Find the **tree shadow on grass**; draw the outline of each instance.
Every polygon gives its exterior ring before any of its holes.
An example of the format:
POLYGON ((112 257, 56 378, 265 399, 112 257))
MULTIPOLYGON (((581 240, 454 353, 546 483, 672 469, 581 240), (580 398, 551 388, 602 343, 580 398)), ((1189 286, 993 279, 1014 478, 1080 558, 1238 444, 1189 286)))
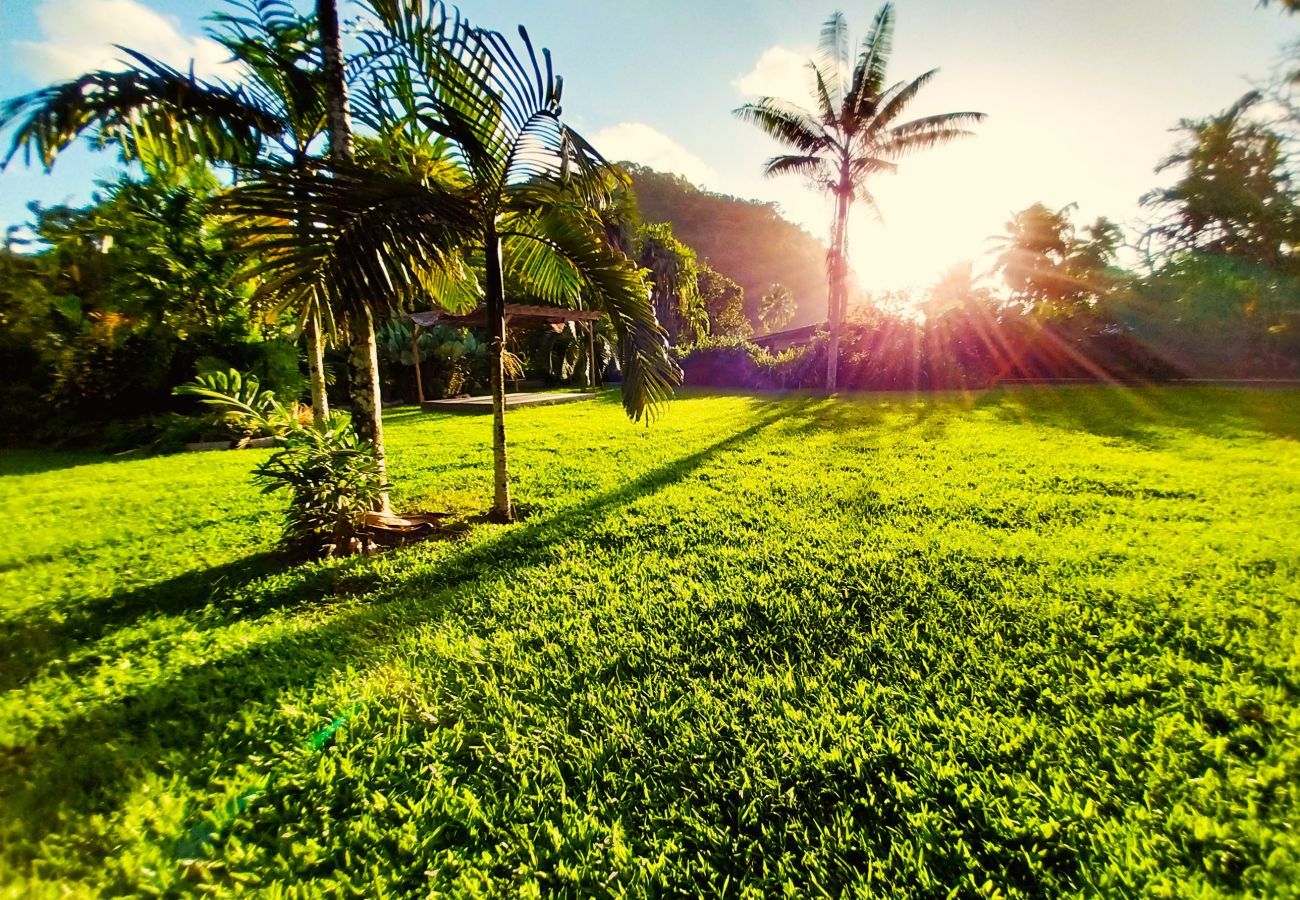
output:
POLYGON ((886 395, 876 394, 810 400, 796 411, 793 417, 799 420, 796 429, 805 433, 829 431, 844 434, 887 427, 892 430, 907 429, 925 440, 934 441, 940 439, 951 419, 974 407, 974 399, 945 393, 929 395, 908 393, 886 395))
MULTIPOLYGON (((28 844, 33 846, 64 823, 90 815, 113 813, 125 802, 130 783, 145 771, 157 771, 166 755, 193 747, 196 760, 203 758, 201 750, 220 742, 230 723, 250 704, 271 704, 286 691, 309 687, 345 666, 360 668, 378 663, 410 627, 441 621, 470 603, 472 586, 484 579, 510 577, 552 559, 551 545, 584 533, 602 518, 685 477, 720 454, 732 451, 790 413, 788 405, 767 404, 762 416, 747 427, 648 472, 619 487, 558 511, 554 516, 509 527, 454 554, 431 570, 387 581, 361 603, 353 603, 334 616, 305 627, 282 629, 266 640, 244 642, 219 657, 143 687, 114 702, 104 702, 43 729, 34 740, 9 750, 8 765, 0 769, 0 793, 9 805, 8 815, 25 823, 28 844)), ((320 588, 310 581, 292 581, 266 594, 261 607, 268 609, 303 600, 320 588)), ((227 576, 246 584, 256 579, 267 561, 255 559, 232 565, 227 576)), ((124 615, 164 595, 158 589, 122 600, 124 615)), ((235 732, 233 745, 223 748, 225 758, 243 758, 256 751, 235 732)), ((209 582, 210 570, 185 577, 187 589, 209 582)), ((206 782, 199 762, 194 772, 173 774, 206 782)), ((365 560, 354 567, 364 572, 365 560)))
POLYGON ((1162 449, 1178 431, 1212 438, 1227 439, 1261 435, 1292 440, 1300 439, 1300 390, 1256 390, 1171 386, 1085 386, 1052 388, 1028 387, 1011 390, 996 390, 980 397, 975 408, 992 412, 1000 420, 1014 424, 1040 424, 1065 430, 1118 439, 1149 449, 1162 449))
MULTIPOLYGON (((0 622, 0 691, 12 690, 39 673, 41 667, 53 659, 69 656, 75 649, 87 647, 121 629, 147 619, 203 612, 202 625, 212 628, 240 618, 253 618, 318 596, 331 584, 337 586, 338 572, 306 566, 289 566, 284 555, 266 550, 206 569, 196 570, 69 607, 60 607, 58 619, 51 618, 43 606, 21 618, 0 622), (271 593, 251 591, 235 600, 242 589, 267 576, 287 570, 293 575, 281 589, 271 593)), ((67 675, 96 664, 100 658, 90 653, 63 670, 67 675)))
POLYGON ((106 463, 118 463, 135 462, 168 454, 131 451, 120 455, 114 455, 85 450, 2 448, 0 452, 0 477, 9 476, 35 475, 106 463))

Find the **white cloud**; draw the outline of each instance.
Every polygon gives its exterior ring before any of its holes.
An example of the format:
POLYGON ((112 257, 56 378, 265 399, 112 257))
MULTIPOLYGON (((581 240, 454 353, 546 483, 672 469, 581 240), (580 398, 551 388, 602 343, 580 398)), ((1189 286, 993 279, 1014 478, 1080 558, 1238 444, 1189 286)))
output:
POLYGON ((779 45, 766 50, 751 71, 733 80, 732 85, 742 94, 748 96, 771 96, 798 102, 809 95, 812 85, 808 66, 809 56, 779 45))
POLYGON ((610 161, 629 161, 647 166, 659 171, 679 174, 698 185, 709 186, 717 182, 717 173, 700 158, 657 129, 643 123, 627 122, 604 128, 594 135, 591 143, 610 161))
POLYGON ((232 67, 224 63, 229 54, 219 45, 209 39, 183 36, 175 19, 164 16, 135 0, 40 0, 34 13, 44 40, 11 42, 15 59, 32 78, 41 83, 71 78, 94 69, 121 69, 123 54, 114 45, 125 46, 183 70, 188 70, 192 60, 198 73, 204 75, 223 74, 230 77, 232 67))

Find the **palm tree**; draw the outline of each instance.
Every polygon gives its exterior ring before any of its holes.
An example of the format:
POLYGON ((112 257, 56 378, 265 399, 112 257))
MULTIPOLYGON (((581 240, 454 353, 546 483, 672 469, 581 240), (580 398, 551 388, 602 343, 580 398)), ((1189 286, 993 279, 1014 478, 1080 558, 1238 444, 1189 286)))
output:
POLYGON ((449 172, 420 165, 371 167, 334 158, 326 168, 307 174, 269 170, 234 192, 231 203, 265 260, 262 268, 276 291, 321 290, 342 306, 395 307, 419 297, 438 296, 467 268, 481 268, 492 355, 494 517, 512 520, 504 421, 505 286, 508 281, 530 299, 568 306, 602 306, 609 315, 621 350, 624 407, 638 419, 668 397, 677 377, 639 269, 608 243, 601 213, 627 179, 560 119, 561 80, 554 75, 548 50, 537 53, 523 28, 521 51, 500 34, 476 28, 442 3, 410 4, 396 0, 374 0, 377 25, 361 35, 370 72, 352 110, 385 144, 418 154, 431 147, 454 163, 449 172), (312 225, 302 232, 286 223, 294 191, 312 225))
POLYGON ((759 313, 759 318, 765 329, 770 332, 779 329, 790 321, 794 317, 796 310, 792 292, 785 286, 779 283, 772 285, 768 292, 761 298, 759 313))
POLYGON ((898 158, 907 153, 940 145, 970 133, 962 126, 983 120, 983 113, 963 112, 935 115, 898 123, 899 115, 938 71, 933 69, 912 80, 887 84, 886 68, 891 48, 894 17, 893 5, 887 2, 876 16, 854 62, 851 58, 847 23, 842 13, 835 13, 823 25, 817 57, 808 63, 813 77, 815 112, 779 98, 765 97, 735 110, 740 119, 753 123, 794 151, 768 160, 765 175, 800 174, 835 198, 828 262, 828 315, 830 335, 826 382, 827 392, 835 391, 840 332, 847 302, 847 228, 850 209, 856 200, 876 208, 867 184, 874 174, 896 171, 898 158))
MULTIPOLYGON (((327 112, 323 97, 321 52, 314 38, 315 22, 298 14, 287 0, 231 1, 235 12, 214 14, 210 36, 225 47, 243 70, 239 84, 200 79, 131 50, 122 50, 132 66, 119 72, 98 71, 12 99, 0 109, 0 129, 16 124, 12 144, 0 169, 22 151, 28 163, 34 155, 49 170, 58 155, 81 135, 94 130, 99 143, 114 139, 128 158, 142 156, 155 163, 175 165, 197 157, 239 169, 276 160, 301 168, 311 159, 312 145, 324 132, 327 112)), ((323 332, 331 328, 331 314, 306 295, 298 310, 307 342, 314 419, 321 424, 329 417, 323 360, 323 332)))
MULTIPOLYGON (((358 437, 372 447, 381 480, 386 480, 386 460, 382 424, 382 402, 375 323, 371 305, 366 298, 352 296, 348 316, 350 383, 353 427, 358 437)), ((327 123, 329 158, 332 163, 350 165, 353 161, 353 145, 342 48, 336 0, 315 0, 322 59, 323 93, 327 123)), ((386 492, 380 494, 381 508, 388 509, 388 497, 386 492)))

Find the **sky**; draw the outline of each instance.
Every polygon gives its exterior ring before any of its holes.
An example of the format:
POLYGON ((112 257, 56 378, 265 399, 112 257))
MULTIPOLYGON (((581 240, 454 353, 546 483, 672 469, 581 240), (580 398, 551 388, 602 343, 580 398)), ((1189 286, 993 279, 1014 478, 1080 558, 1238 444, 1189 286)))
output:
MULTIPOLYGON (((990 242, 1014 212, 1040 200, 1053 208, 1075 203, 1080 224, 1100 215, 1140 228, 1139 196, 1163 181, 1152 169, 1173 147, 1178 120, 1206 116, 1225 108, 1272 71, 1283 47, 1300 37, 1300 19, 1246 0, 898 0, 891 80, 909 79, 937 66, 939 73, 908 109, 913 116, 975 110, 988 115, 971 139, 904 159, 897 175, 881 176, 874 188, 882 219, 857 208, 850 229, 850 256, 861 284, 871 290, 924 287, 957 261, 974 260, 978 272, 988 267, 990 242)), ((535 42, 550 48, 565 82, 565 118, 611 159, 627 159, 681 174, 711 190, 778 203, 785 215, 820 238, 828 233, 830 207, 797 178, 764 179, 762 161, 781 151, 770 138, 733 116, 734 107, 765 93, 801 101, 806 95, 803 65, 835 0, 463 0, 459 7, 477 24, 504 30, 526 24, 535 42)), ((119 43, 207 74, 229 73, 216 46, 202 38, 203 17, 221 6, 218 0, 0 0, 0 97, 8 98, 97 67, 114 67, 119 43)), ((0 228, 25 221, 28 203, 82 202, 114 168, 114 156, 78 148, 61 158, 50 175, 15 160, 0 176, 0 228)), ((878 4, 840 2, 857 39, 865 32, 878 4)))

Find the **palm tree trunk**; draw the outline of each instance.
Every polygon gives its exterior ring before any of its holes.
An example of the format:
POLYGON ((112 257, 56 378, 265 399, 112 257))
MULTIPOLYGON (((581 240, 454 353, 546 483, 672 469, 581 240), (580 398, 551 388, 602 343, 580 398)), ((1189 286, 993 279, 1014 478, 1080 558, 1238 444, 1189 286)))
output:
POLYGON ((352 158, 352 143, 346 86, 344 75, 337 5, 336 0, 316 0, 317 18, 322 50, 323 71, 330 158, 337 161, 351 162, 352 158))
POLYGON ((324 341, 318 322, 313 316, 307 322, 305 332, 308 356, 313 422, 318 426, 323 426, 330 416, 323 359, 324 341))
POLYGON ((486 259, 486 314, 490 331, 491 385, 493 416, 492 439, 493 444, 494 502, 491 514, 496 521, 509 522, 514 518, 510 494, 505 428, 505 393, 503 356, 505 347, 506 328, 500 240, 493 223, 488 227, 485 237, 486 259))
MULTIPOLYGON (((350 348, 350 392, 353 406, 352 425, 359 439, 371 442, 381 478, 386 478, 386 458, 381 417, 382 405, 379 377, 377 344, 372 312, 363 302, 356 302, 349 316, 350 348)), ((352 162, 352 139, 336 0, 315 0, 321 42, 330 160, 337 162, 352 162)), ((380 497, 381 510, 390 508, 387 493, 380 497)))
POLYGON ((836 215, 832 231, 832 245, 829 256, 828 313, 829 336, 827 354, 826 392, 830 394, 837 390, 837 374, 841 328, 845 304, 846 261, 845 257, 848 210, 848 193, 840 190, 837 194, 836 215))
MULTIPOLYGON (((368 309, 362 307, 349 324, 350 340, 350 393, 352 404, 352 426, 359 439, 372 444, 381 479, 386 481, 386 458, 383 439, 382 410, 376 337, 373 318, 368 309)), ((381 497, 380 508, 385 511, 389 508, 388 496, 385 492, 381 497)))

